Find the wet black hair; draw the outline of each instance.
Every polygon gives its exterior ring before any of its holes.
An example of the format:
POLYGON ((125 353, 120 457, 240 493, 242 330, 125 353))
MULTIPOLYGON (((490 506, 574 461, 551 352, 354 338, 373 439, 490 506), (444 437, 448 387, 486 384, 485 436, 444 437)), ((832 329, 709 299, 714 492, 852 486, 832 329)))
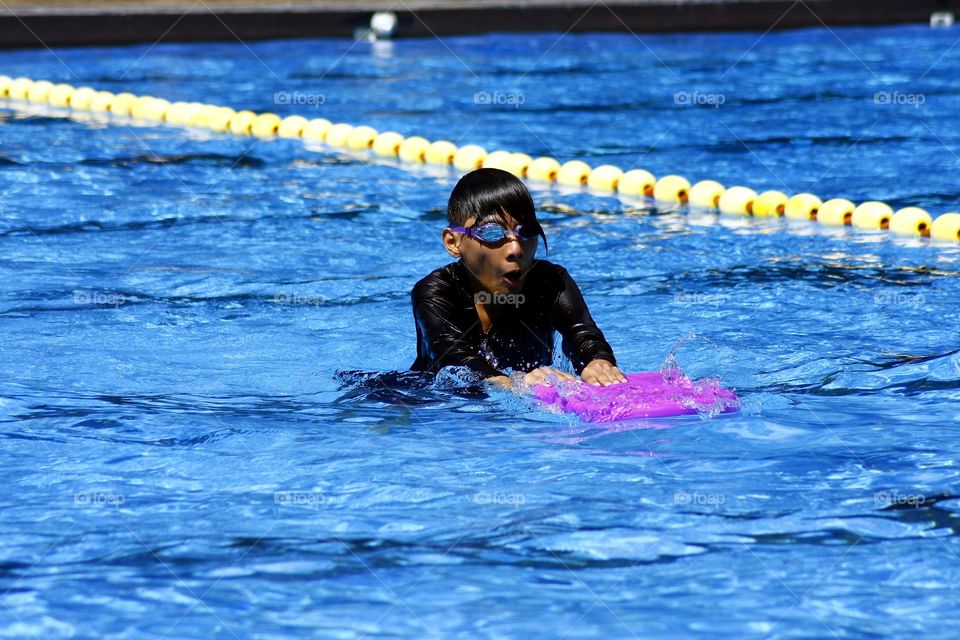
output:
POLYGON ((493 168, 481 168, 466 174, 458 182, 451 193, 448 204, 448 221, 451 226, 465 226, 466 221, 472 217, 477 217, 478 221, 484 217, 492 214, 497 216, 510 215, 522 225, 533 227, 543 239, 546 249, 547 241, 543 230, 537 219, 533 200, 524 182, 507 171, 493 168))

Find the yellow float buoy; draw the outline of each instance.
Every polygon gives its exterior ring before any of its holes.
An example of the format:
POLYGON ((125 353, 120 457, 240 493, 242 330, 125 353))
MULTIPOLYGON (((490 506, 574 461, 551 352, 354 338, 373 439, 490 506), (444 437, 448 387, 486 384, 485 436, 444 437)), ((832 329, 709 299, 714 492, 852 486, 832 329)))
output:
POLYGON ((29 102, 34 103, 46 103, 49 95, 54 86, 52 82, 44 80, 36 81, 31 84, 26 97, 29 102))
POLYGON ((398 154, 401 161, 412 163, 424 163, 426 152, 430 145, 430 142, 424 138, 419 136, 413 136, 403 140, 399 147, 398 154))
POLYGON ((170 124, 175 125, 182 125, 186 123, 189 118, 191 109, 191 103, 180 101, 178 101, 171 104, 171 105, 165 114, 165 121, 170 124))
POLYGON ((706 209, 715 209, 719 208, 720 200, 726 189, 721 183, 710 180, 703 180, 693 185, 690 191, 689 198, 689 203, 694 206, 706 209))
POLYGON ((326 132, 325 143, 330 146, 340 148, 346 148, 348 138, 354 127, 346 123, 336 123, 326 132))
POLYGON ((933 222, 930 235, 932 239, 944 241, 960 241, 960 213, 945 213, 936 218, 933 222))
POLYGON ((97 94, 96 90, 90 87, 82 87, 77 89, 72 93, 69 104, 70 108, 76 111, 83 111, 90 110, 91 105, 97 94))
POLYGON ((487 154, 485 149, 476 145, 467 145, 458 149, 453 158, 453 164, 457 169, 467 172, 481 168, 483 161, 487 154))
POLYGON ((308 121, 305 117, 297 115, 292 115, 283 119, 277 130, 277 135, 282 138, 294 139, 302 137, 304 129, 307 125, 308 121))
POLYGON ((135 118, 158 121, 164 121, 167 110, 171 107, 171 103, 164 99, 152 97, 140 97, 133 105, 131 109, 131 116, 135 118))
POLYGON ((54 107, 69 107, 71 97, 74 91, 74 87, 68 84, 63 83, 55 85, 51 90, 47 98, 48 103, 54 107))
POLYGON ((515 175, 522 178, 527 176, 529 166, 533 163, 533 158, 527 154, 520 152, 515 152, 511 154, 510 164, 509 162, 510 168, 506 169, 515 175))
POLYGON ((561 166, 557 160, 551 157, 538 157, 531 162, 527 169, 527 175, 530 179, 543 182, 555 182, 561 166))
POLYGON ((510 165, 512 153, 504 150, 496 150, 485 156, 482 162, 483 168, 494 168, 504 170, 509 170, 506 168, 510 165))
POLYGON ((256 137, 265 139, 275 137, 282 121, 278 115, 273 113, 263 113, 256 116, 251 126, 251 133, 256 137))
POLYGON ((502 150, 498 150, 490 153, 483 159, 482 164, 483 168, 494 168, 509 172, 518 177, 522 178, 526 176, 527 169, 533 160, 529 155, 502 150))
POLYGON ((877 229, 887 229, 890 225, 891 220, 894 214, 893 209, 885 203, 873 201, 868 201, 857 206, 854 211, 851 218, 851 223, 853 227, 866 230, 877 229))
POLYGON ((365 125, 354 127, 347 138, 347 147, 356 151, 365 151, 370 149, 378 134, 374 128, 365 125))
POLYGON ((324 118, 310 119, 303 130, 302 137, 305 140, 317 142, 324 142, 328 131, 333 126, 332 122, 324 118))
POLYGON ((741 186, 735 186, 726 190, 720 198, 718 206, 721 213, 729 215, 751 216, 753 212, 753 206, 758 194, 753 190, 749 188, 741 186))
POLYGON ((654 175, 648 171, 640 169, 634 169, 626 172, 621 177, 618 183, 618 192, 622 195, 653 197, 655 185, 657 181, 654 175))
POLYGON ((180 125, 187 126, 191 126, 191 121, 198 122, 205 126, 207 113, 212 108, 216 106, 197 102, 191 102, 183 109, 180 125))
POLYGON ((233 135, 244 136, 251 135, 253 124, 257 117, 257 114, 248 110, 243 110, 233 114, 229 121, 229 130, 233 135))
POLYGON ((208 116, 211 105, 192 105, 181 112, 181 125, 194 128, 206 128, 208 124, 208 116))
POLYGON ((807 193, 801 193, 790 198, 785 205, 784 214, 787 218, 802 220, 816 220, 822 201, 817 196, 807 193))
POLYGON ((33 80, 25 77, 18 77, 10 82, 7 89, 7 96, 13 100, 26 101, 30 89, 33 84, 33 80))
POLYGON ((817 221, 828 226, 841 226, 850 225, 852 221, 852 216, 856 207, 854 203, 846 199, 840 198, 834 198, 823 203, 820 207, 817 214, 817 221))
POLYGON ((789 199, 787 195, 779 191, 771 190, 759 194, 753 204, 753 215, 756 217, 779 217, 784 215, 786 205, 789 199))
POLYGON ((661 178, 657 181, 654 187, 654 199, 661 202, 670 203, 688 203, 691 186, 688 180, 681 176, 675 175, 669 175, 661 178))
POLYGON ((135 119, 143 119, 143 115, 148 105, 158 99, 152 96, 140 96, 131 104, 130 116, 135 119))
POLYGON ((91 101, 89 109, 94 112, 108 112, 110 108, 114 96, 111 92, 103 91, 98 91, 91 101))
POLYGON ((0 75, 0 97, 5 98, 9 98, 9 90, 10 86, 13 81, 11 77, 4 75, 0 75))
MULTIPOLYGON (((926 211, 920 208, 914 207, 908 207, 899 210, 888 219, 888 227, 894 233, 900 235, 911 235, 930 236, 933 222, 932 216, 926 211)), ((888 228, 886 227, 870 227, 873 228, 888 228)), ((856 214, 854 219, 856 223, 856 214)))
POLYGON ((444 140, 439 140, 431 143, 428 147, 425 153, 425 162, 431 164, 446 166, 452 164, 454 157, 457 152, 457 147, 451 142, 444 140))
POLYGON ((557 183, 569 186, 579 186, 587 184, 591 170, 590 166, 584 162, 577 160, 572 160, 562 164, 557 173, 557 183))
POLYGON ((222 107, 215 105, 207 104, 203 104, 189 111, 189 116, 185 124, 190 127, 195 128, 200 128, 209 129, 211 120, 219 111, 222 107))
POLYGON ((211 130, 218 133, 227 133, 230 129, 232 119, 236 116, 237 112, 231 108, 221 106, 212 112, 207 119, 207 127, 211 130))
POLYGON ((377 156, 393 158, 398 157, 400 148, 405 139, 399 132, 390 131, 378 134, 373 143, 372 150, 377 156))
POLYGON ((136 95, 128 92, 123 92, 114 95, 113 99, 110 104, 109 109, 112 114, 119 116, 130 117, 132 106, 138 98, 136 95))
POLYGON ((611 192, 616 191, 620 180, 624 172, 618 167, 609 164, 595 167, 589 174, 587 180, 587 185, 592 189, 600 191, 611 192))

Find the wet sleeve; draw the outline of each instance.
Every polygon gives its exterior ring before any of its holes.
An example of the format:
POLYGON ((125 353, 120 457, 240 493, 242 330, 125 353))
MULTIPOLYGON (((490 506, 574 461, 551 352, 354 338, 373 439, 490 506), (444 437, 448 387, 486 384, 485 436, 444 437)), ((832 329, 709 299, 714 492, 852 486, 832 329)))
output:
POLYGON ((616 360, 611 347, 589 313, 586 303, 577 285, 565 269, 560 268, 561 289, 554 306, 554 325, 563 338, 563 350, 579 375, 585 366, 595 359, 602 359, 616 365, 616 360))
POLYGON ((418 337, 421 342, 419 347, 425 359, 426 370, 435 371, 448 366, 464 366, 486 378, 507 375, 491 365, 473 346, 463 339, 463 331, 451 319, 455 317, 454 298, 427 284, 415 286, 412 296, 414 316, 417 327, 418 337))

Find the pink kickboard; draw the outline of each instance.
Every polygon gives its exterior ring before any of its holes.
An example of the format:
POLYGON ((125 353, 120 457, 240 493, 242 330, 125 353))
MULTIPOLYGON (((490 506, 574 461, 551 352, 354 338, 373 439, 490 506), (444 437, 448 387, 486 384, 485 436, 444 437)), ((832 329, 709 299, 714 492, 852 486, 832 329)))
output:
POLYGON ((627 382, 604 387, 592 385, 581 381, 562 383, 558 386, 536 385, 532 396, 544 405, 566 413, 574 413, 585 422, 607 422, 635 418, 650 418, 689 415, 701 412, 725 413, 738 410, 740 403, 735 394, 711 380, 696 382, 679 373, 642 372, 627 375, 627 382))

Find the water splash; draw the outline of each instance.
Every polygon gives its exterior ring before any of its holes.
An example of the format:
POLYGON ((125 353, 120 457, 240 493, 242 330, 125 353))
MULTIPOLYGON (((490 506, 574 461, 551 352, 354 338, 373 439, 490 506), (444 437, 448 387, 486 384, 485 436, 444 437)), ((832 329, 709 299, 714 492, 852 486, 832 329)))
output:
POLYGON ((677 375, 687 377, 679 363, 677 355, 681 348, 688 343, 697 340, 701 341, 710 347, 718 356, 721 348, 714 342, 705 336, 694 331, 686 334, 677 339, 671 348, 660 367, 659 371, 669 380, 671 376, 677 375))
POLYGON ((675 390, 671 393, 671 399, 695 411, 703 420, 709 420, 724 412, 740 408, 742 404, 738 397, 734 405, 720 393, 723 389, 719 376, 710 376, 695 380, 684 371, 678 359, 678 353, 685 344, 697 340, 701 341, 710 347, 719 356, 721 349, 716 343, 707 337, 694 331, 684 335, 677 339, 658 370, 668 387, 675 390), (695 398, 715 398, 709 402, 698 402, 695 398), (686 392, 691 389, 691 396, 686 392))
POLYGON ((440 369, 434 378, 431 387, 437 390, 463 390, 468 389, 475 390, 483 381, 482 377, 474 371, 464 366, 452 366, 440 369))

